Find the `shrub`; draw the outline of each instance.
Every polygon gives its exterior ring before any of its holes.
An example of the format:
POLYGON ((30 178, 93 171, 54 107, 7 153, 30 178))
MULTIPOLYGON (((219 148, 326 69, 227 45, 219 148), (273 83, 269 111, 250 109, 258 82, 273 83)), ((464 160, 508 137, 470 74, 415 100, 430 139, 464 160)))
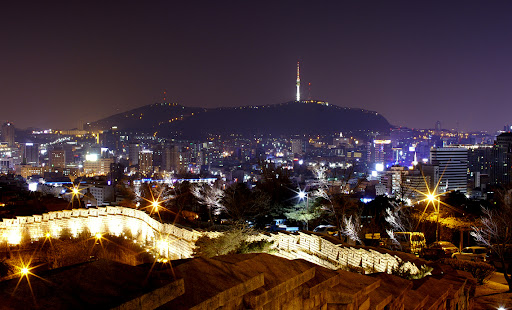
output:
POLYGON ((349 264, 348 265, 344 265, 340 267, 340 269, 345 271, 362 274, 367 274, 366 270, 363 268, 358 266, 354 266, 349 264))
POLYGON ((246 240, 246 235, 244 229, 233 229, 233 230, 226 232, 215 238, 211 238, 208 236, 203 236, 198 239, 195 244, 196 248, 194 252, 194 256, 199 256, 208 258, 233 253, 239 248, 242 242, 246 240))
POLYGON ((449 265, 456 269, 465 271, 470 272, 475 279, 476 279, 478 284, 483 284, 486 279, 494 273, 495 269, 493 266, 483 262, 478 262, 462 260, 446 258, 440 260, 441 263, 449 265))
POLYGON ((408 280, 419 279, 423 278, 429 275, 431 275, 433 268, 429 266, 424 265, 419 268, 419 272, 414 274, 412 273, 410 269, 406 269, 405 267, 405 263, 407 263, 403 260, 399 260, 398 265, 391 270, 391 274, 408 280))
POLYGON ((258 241, 249 242, 247 241, 243 241, 240 245, 236 251, 236 254, 257 253, 270 253, 273 251, 271 248, 274 242, 272 241, 260 240, 258 241))
POLYGON ((260 253, 268 253, 272 252, 272 248, 273 242, 264 240, 252 241, 247 240, 248 237, 254 234, 253 230, 242 225, 240 226, 235 226, 224 232, 219 237, 212 238, 206 235, 202 236, 195 242, 196 248, 194 252, 194 256, 198 256, 210 258, 216 256, 231 254, 260 253))

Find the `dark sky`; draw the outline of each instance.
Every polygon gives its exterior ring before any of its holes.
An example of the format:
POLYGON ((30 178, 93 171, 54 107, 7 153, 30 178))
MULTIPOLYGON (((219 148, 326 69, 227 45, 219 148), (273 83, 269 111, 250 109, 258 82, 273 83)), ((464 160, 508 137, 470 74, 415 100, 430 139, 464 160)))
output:
POLYGON ((14 1, 0 6, 0 121, 10 120, 18 127, 69 128, 113 114, 162 100, 162 91, 167 91, 168 101, 190 106, 210 107, 271 104, 293 100, 295 95, 295 68, 297 59, 302 61, 302 84, 312 82, 311 93, 313 98, 326 100, 333 104, 374 110, 384 115, 392 124, 418 128, 433 127, 436 120, 441 120, 443 128, 459 128, 465 130, 496 130, 512 122, 512 2, 507 1, 251 1, 32 1, 14 1))

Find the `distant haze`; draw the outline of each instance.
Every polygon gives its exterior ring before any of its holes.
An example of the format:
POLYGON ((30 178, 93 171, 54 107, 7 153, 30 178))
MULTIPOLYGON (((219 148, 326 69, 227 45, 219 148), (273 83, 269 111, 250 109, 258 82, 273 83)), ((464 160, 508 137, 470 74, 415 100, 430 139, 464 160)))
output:
POLYGON ((392 124, 417 128, 433 127, 438 119, 444 128, 458 128, 464 130, 496 130, 512 122, 512 63, 509 58, 512 53, 512 2, 500 1, 242 1, 119 1, 32 1, 34 3, 11 1, 3 4, 0 14, 0 35, 2 42, 0 57, 0 87, 1 121, 10 120, 18 127, 70 128, 151 103, 165 100, 193 107, 212 107, 269 104, 291 101, 295 98, 295 73, 297 60, 301 61, 302 98, 309 97, 309 81, 312 98, 327 101, 332 104, 378 111, 392 124))

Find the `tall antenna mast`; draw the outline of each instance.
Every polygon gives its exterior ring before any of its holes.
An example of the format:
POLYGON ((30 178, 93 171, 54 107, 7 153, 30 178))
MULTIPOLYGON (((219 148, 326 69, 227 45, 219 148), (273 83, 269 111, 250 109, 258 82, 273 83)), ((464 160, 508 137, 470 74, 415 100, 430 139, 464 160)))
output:
POLYGON ((300 65, 298 61, 297 63, 297 72, 296 89, 296 101, 299 102, 300 100, 300 65))

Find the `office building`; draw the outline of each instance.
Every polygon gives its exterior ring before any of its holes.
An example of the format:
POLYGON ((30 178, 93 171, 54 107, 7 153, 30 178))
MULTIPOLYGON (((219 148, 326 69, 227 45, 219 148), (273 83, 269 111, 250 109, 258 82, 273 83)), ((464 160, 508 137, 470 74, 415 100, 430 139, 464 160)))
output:
POLYGON ((2 125, 1 132, 2 140, 3 142, 7 142, 8 146, 9 147, 13 147, 15 142, 15 130, 14 126, 11 122, 7 122, 2 125))
POLYGON ((430 161, 432 165, 439 167, 439 173, 434 180, 435 185, 439 183, 438 192, 449 191, 459 191, 465 194, 467 193, 468 175, 467 173, 468 169, 468 151, 466 148, 458 147, 448 147, 440 148, 432 147, 430 153, 430 161))
POLYGON ((128 150, 129 154, 128 153, 129 161, 129 165, 131 166, 139 164, 139 154, 142 148, 141 144, 137 143, 130 143, 129 146, 128 150))
POLYGON ((367 162, 370 164, 380 164, 385 166, 390 163, 394 162, 393 155, 393 151, 390 137, 381 137, 367 143, 367 162))
POLYGON ((55 149, 50 152, 50 167, 53 168, 64 168, 66 165, 66 160, 65 151, 62 149, 55 149))
POLYGON ((87 156, 86 159, 83 164, 84 173, 87 175, 108 175, 110 172, 110 168, 114 161, 112 158, 99 158, 91 156, 87 156))
POLYGON ((143 174, 150 175, 153 173, 153 151, 149 150, 143 150, 139 152, 138 164, 139 162, 139 172, 143 174))
POLYGON ((108 205, 111 202, 115 201, 114 198, 114 187, 110 185, 96 185, 88 187, 87 188, 87 192, 94 197, 94 200, 91 200, 91 205, 96 206, 108 205))
POLYGON ((291 139, 291 150, 292 154, 297 155, 303 155, 305 152, 306 146, 305 148, 305 143, 303 139, 291 139))
POLYGON ((507 132, 499 135, 496 140, 494 147, 493 154, 493 162, 490 173, 491 182, 494 184, 507 185, 512 182, 512 173, 511 169, 512 159, 512 132, 507 132))
POLYGON ((23 160, 27 165, 31 165, 35 167, 40 165, 39 164, 39 144, 35 143, 25 143, 23 149, 23 160))

